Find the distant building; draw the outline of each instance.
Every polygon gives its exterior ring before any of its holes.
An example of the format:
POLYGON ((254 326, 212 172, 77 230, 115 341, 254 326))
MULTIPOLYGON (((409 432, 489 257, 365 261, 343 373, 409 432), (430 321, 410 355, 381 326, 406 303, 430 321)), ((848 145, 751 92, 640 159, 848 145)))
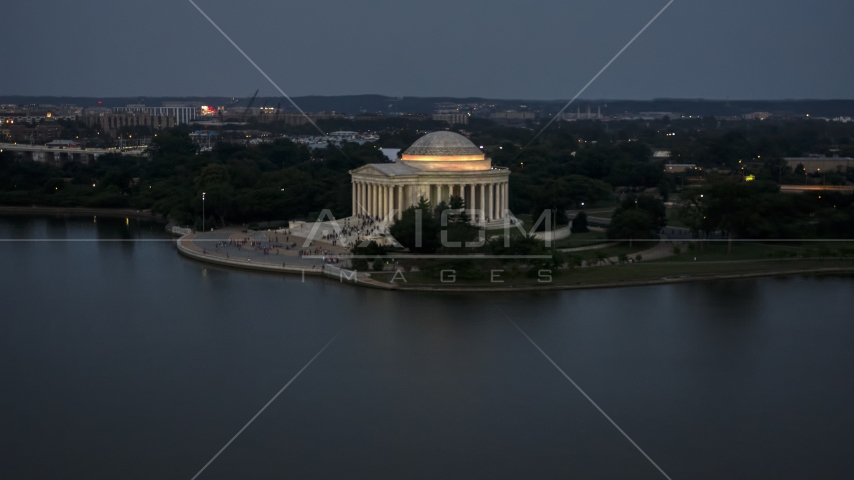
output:
POLYGON ((788 166, 794 170, 799 166, 803 166, 807 173, 834 172, 845 172, 849 168, 854 168, 854 160, 850 157, 786 157, 784 160, 788 166))
POLYGON ((176 117, 169 115, 151 114, 146 111, 123 111, 119 112, 102 114, 86 114, 79 119, 89 127, 93 127, 97 126, 102 129, 113 132, 125 127, 147 127, 153 130, 161 130, 174 127, 177 123, 176 117))
POLYGON ((199 130, 189 134, 190 138, 205 151, 209 151, 216 142, 215 138, 219 136, 219 133, 215 131, 203 130, 199 130))
POLYGON ((463 113, 437 113, 432 115, 432 119, 436 121, 442 121, 446 122, 450 124, 468 124, 469 116, 463 113))
POLYGON ((694 170, 697 166, 694 164, 664 164, 664 171, 668 173, 682 173, 688 171, 694 170))
POLYGON ((0 106, 0 123, 39 123, 47 121, 64 120, 75 120, 81 111, 78 107, 71 105, 64 105, 60 106, 50 105, 7 105, 0 106))
POLYGON ((42 143, 51 141, 59 138, 63 129, 62 126, 55 124, 40 124, 31 127, 24 124, 7 123, 2 125, 0 129, 0 134, 6 141, 13 142, 25 142, 42 143))
POLYGON ((763 120, 767 119, 773 115, 768 112, 751 112, 753 113, 744 114, 743 117, 746 120, 763 120))
POLYGON ((568 121, 582 120, 593 119, 601 120, 603 118, 601 112, 601 106, 597 106, 597 110, 595 114, 591 112, 591 108, 588 104, 586 113, 581 111, 580 106, 577 106, 577 111, 573 113, 574 112, 565 113, 562 115, 562 119, 568 121))
POLYGON ((309 124, 309 119, 314 122, 320 120, 339 119, 344 118, 344 115, 336 112, 325 112, 304 114, 299 112, 284 112, 275 109, 269 110, 270 109, 261 110, 259 109, 257 118, 258 122, 263 123, 282 122, 286 125, 292 125, 290 126, 309 124))
POLYGON ((505 112, 496 112, 491 114, 490 118, 494 120, 522 121, 535 119, 535 113, 528 111, 507 111, 505 112))
POLYGON ((679 113, 673 112, 639 112, 640 119, 649 120, 662 120, 665 118, 672 119, 676 118, 680 118, 683 116, 679 113))
POLYGON ((112 110, 116 113, 147 113, 152 116, 170 116, 174 117, 178 125, 191 123, 199 114, 197 107, 187 106, 183 103, 164 102, 165 106, 159 107, 148 107, 143 104, 129 104, 124 107, 116 107, 112 110))
POLYGON ((194 107, 147 107, 147 112, 153 116, 169 116, 174 117, 178 125, 190 123, 197 118, 197 109, 194 107))

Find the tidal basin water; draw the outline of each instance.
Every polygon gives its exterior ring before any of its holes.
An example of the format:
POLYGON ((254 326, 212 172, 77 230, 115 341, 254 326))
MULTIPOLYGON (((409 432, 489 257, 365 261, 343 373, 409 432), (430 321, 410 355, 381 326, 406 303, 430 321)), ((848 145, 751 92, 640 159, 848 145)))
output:
POLYGON ((319 279, 268 275, 211 267, 179 256, 160 225, 123 219, 50 217, 0 217, 0 239, 31 239, 0 244, 0 478, 190 479, 337 333, 339 337, 197 478, 201 479, 266 478, 665 478, 513 325, 511 318, 673 479, 764 478, 850 478, 854 462, 854 277, 799 277, 613 289, 515 294, 447 295, 377 291, 319 279), (96 238, 103 241, 41 241, 96 238))

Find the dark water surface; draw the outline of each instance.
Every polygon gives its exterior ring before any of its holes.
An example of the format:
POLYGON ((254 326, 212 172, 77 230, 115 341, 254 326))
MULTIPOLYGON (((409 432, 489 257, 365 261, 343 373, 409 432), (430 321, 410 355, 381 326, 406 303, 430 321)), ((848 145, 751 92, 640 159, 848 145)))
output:
MULTIPOLYGON (((0 478, 189 479, 336 334, 341 334, 198 479, 273 478, 664 478, 504 317, 509 315, 673 479, 734 478, 852 478, 854 454, 854 279, 843 277, 773 279, 534 294, 436 295, 387 292, 342 285, 330 281, 225 270, 186 260, 167 242, 1 242, 0 253, 0 478)), ((0 238, 168 239, 161 226, 120 219, 2 217, 0 238)))

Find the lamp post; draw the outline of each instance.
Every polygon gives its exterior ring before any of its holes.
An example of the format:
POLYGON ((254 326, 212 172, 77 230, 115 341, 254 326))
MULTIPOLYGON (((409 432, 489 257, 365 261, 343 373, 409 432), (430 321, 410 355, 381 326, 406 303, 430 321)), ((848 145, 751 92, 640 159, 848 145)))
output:
POLYGON ((205 219, 205 192, 202 193, 203 209, 203 214, 202 223, 203 229, 202 227, 203 233, 205 230, 205 223, 204 225, 205 219))

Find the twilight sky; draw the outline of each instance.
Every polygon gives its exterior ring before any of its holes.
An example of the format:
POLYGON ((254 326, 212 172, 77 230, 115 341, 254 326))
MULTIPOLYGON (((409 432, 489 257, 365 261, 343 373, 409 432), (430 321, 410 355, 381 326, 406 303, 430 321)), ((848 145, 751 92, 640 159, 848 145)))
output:
MULTIPOLYGON (((412 96, 475 96, 497 98, 570 99, 668 0, 373 0, 195 0, 198 5, 290 95, 382 94, 412 96)), ((582 98, 632 99, 671 98, 756 99, 854 99, 854 2, 835 0, 678 0, 590 87, 582 98)), ((12 0, 4 2, 0 44, 4 53, 0 94, 41 95, 122 96, 211 95, 248 96, 260 87, 261 95, 274 96, 277 92, 186 0, 127 1, 123 0, 12 0)))

